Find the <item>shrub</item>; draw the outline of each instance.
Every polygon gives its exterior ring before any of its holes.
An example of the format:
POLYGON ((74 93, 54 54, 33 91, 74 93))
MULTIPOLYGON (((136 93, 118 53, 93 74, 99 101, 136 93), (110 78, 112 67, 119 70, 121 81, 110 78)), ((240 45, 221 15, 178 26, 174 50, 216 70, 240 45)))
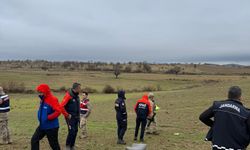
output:
POLYGON ((107 94, 111 93, 115 93, 115 89, 110 85, 106 85, 103 89, 103 93, 107 93, 107 94))
POLYGON ((69 89, 64 86, 63 86, 57 89, 51 89, 51 91, 56 92, 62 92, 62 93, 67 91, 69 89))
POLYGON ((178 66, 175 66, 175 67, 166 71, 167 74, 176 74, 177 75, 181 72, 182 68, 178 66))
POLYGON ((15 93, 24 93, 26 90, 24 83, 20 83, 12 81, 8 81, 10 82, 4 83, 1 84, 3 88, 6 92, 15 93))
POLYGON ((36 92, 33 90, 27 90, 26 89, 25 94, 34 94, 36 92))
POLYGON ((142 91, 145 92, 157 91, 156 90, 156 88, 152 86, 147 86, 143 87, 142 91))
POLYGON ((81 90, 84 91, 85 91, 89 93, 97 93, 97 90, 93 88, 89 87, 85 87, 81 90))

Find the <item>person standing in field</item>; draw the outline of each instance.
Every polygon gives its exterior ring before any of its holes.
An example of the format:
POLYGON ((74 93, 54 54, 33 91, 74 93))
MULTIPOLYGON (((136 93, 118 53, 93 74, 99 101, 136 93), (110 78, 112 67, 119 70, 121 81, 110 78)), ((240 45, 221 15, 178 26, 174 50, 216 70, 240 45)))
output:
POLYGON ((250 110, 243 106, 241 100, 242 100, 241 96, 242 92, 239 86, 232 86, 228 92, 228 99, 221 101, 214 101, 211 107, 210 107, 201 114, 199 118, 202 122, 211 128, 207 135, 207 140, 212 141, 212 150, 246 150, 250 140, 250 110))
POLYGON ((118 93, 118 97, 115 102, 116 117, 117 121, 117 135, 118 137, 117 144, 120 144, 125 145, 126 143, 123 138, 127 129, 127 113, 125 99, 126 101, 125 92, 124 90, 119 90, 118 93))
POLYGON ((48 85, 46 84, 40 84, 36 89, 39 94, 40 102, 40 106, 38 112, 38 117, 39 125, 36 130, 32 137, 31 142, 31 150, 39 150, 39 142, 42 138, 46 136, 49 142, 50 147, 54 150, 60 150, 58 139, 59 122, 58 118, 61 113, 61 109, 58 100, 55 96, 53 96, 48 85))
POLYGON ((8 125, 8 114, 10 110, 10 100, 8 95, 6 95, 2 87, 0 87, 0 145, 9 144, 13 143, 12 142, 12 140, 10 136, 10 131, 8 125))
POLYGON ((157 131, 157 123, 156 116, 156 112, 159 108, 156 104, 154 97, 154 95, 151 91, 148 95, 149 101, 152 108, 153 116, 152 118, 148 118, 146 132, 147 134, 151 134, 158 135, 159 133, 157 131))
POLYGON ((137 138, 140 126, 141 126, 140 142, 144 142, 144 135, 145 129, 147 122, 147 118, 152 118, 153 114, 152 116, 152 108, 149 101, 148 96, 148 94, 144 94, 142 98, 143 99, 139 99, 136 104, 134 108, 135 111, 137 116, 136 119, 136 126, 135 130, 134 141, 137 141, 137 138))
POLYGON ((89 116, 91 112, 92 108, 91 103, 90 105, 90 101, 88 97, 88 92, 83 92, 82 94, 82 98, 80 104, 80 128, 81 132, 79 137, 82 139, 82 138, 86 138, 87 136, 87 119, 89 116))
POLYGON ((66 150, 72 150, 76 149, 74 148, 78 130, 78 128, 80 120, 80 101, 79 94, 81 91, 81 84, 77 83, 74 83, 69 91, 67 91, 63 99, 61 104, 62 112, 65 118, 66 122, 68 126, 68 133, 66 141, 66 150))

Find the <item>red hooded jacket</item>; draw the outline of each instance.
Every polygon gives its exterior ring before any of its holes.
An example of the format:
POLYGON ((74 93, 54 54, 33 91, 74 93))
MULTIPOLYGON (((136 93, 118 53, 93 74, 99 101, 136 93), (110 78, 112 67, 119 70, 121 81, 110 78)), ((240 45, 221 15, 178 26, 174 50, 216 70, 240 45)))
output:
POLYGON ((53 96, 49 87, 47 84, 41 84, 35 89, 39 92, 43 93, 44 95, 44 103, 45 103, 51 107, 55 111, 51 114, 48 114, 47 119, 49 120, 53 120, 57 118, 58 118, 61 113, 61 108, 57 98, 54 96, 53 96))

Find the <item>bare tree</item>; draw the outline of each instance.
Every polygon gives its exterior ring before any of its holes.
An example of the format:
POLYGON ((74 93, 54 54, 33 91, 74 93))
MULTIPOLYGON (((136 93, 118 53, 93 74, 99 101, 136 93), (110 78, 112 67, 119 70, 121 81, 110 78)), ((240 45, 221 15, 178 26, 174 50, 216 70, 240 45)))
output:
POLYGON ((149 65, 145 60, 142 65, 143 67, 143 71, 149 73, 153 72, 152 71, 152 67, 151 69, 150 63, 149 65))
POLYGON ((116 80, 121 73, 121 69, 120 71, 121 68, 120 63, 116 63, 114 66, 114 74, 116 78, 116 80))

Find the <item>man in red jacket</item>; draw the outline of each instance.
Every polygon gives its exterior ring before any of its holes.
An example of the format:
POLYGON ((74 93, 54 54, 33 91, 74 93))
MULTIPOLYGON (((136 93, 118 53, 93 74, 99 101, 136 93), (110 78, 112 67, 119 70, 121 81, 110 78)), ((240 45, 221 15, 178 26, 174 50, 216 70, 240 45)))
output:
POLYGON ((39 125, 36 130, 31 140, 31 149, 34 150, 39 150, 39 142, 43 137, 47 136, 50 145, 53 150, 60 150, 59 142, 58 141, 58 137, 59 123, 58 118, 61 113, 60 105, 59 104, 58 99, 54 96, 52 94, 48 85, 46 84, 40 84, 36 89, 39 94, 40 102, 40 106, 38 111, 38 115, 39 125))
POLYGON ((152 108, 149 101, 148 96, 148 94, 144 94, 142 98, 143 99, 139 99, 136 104, 134 108, 135 111, 137 116, 136 120, 136 124, 135 133, 134 141, 137 141, 138 132, 140 127, 141 124, 141 128, 140 141, 143 142, 144 142, 144 135, 145 129, 147 122, 147 118, 151 118, 152 116, 152 108))
POLYGON ((76 149, 74 147, 78 130, 78 128, 80 120, 80 101, 79 94, 81 91, 81 84, 77 83, 73 83, 72 87, 65 95, 62 102, 61 101, 62 114, 65 116, 66 122, 68 126, 68 135, 66 141, 66 150, 72 150, 76 149))

